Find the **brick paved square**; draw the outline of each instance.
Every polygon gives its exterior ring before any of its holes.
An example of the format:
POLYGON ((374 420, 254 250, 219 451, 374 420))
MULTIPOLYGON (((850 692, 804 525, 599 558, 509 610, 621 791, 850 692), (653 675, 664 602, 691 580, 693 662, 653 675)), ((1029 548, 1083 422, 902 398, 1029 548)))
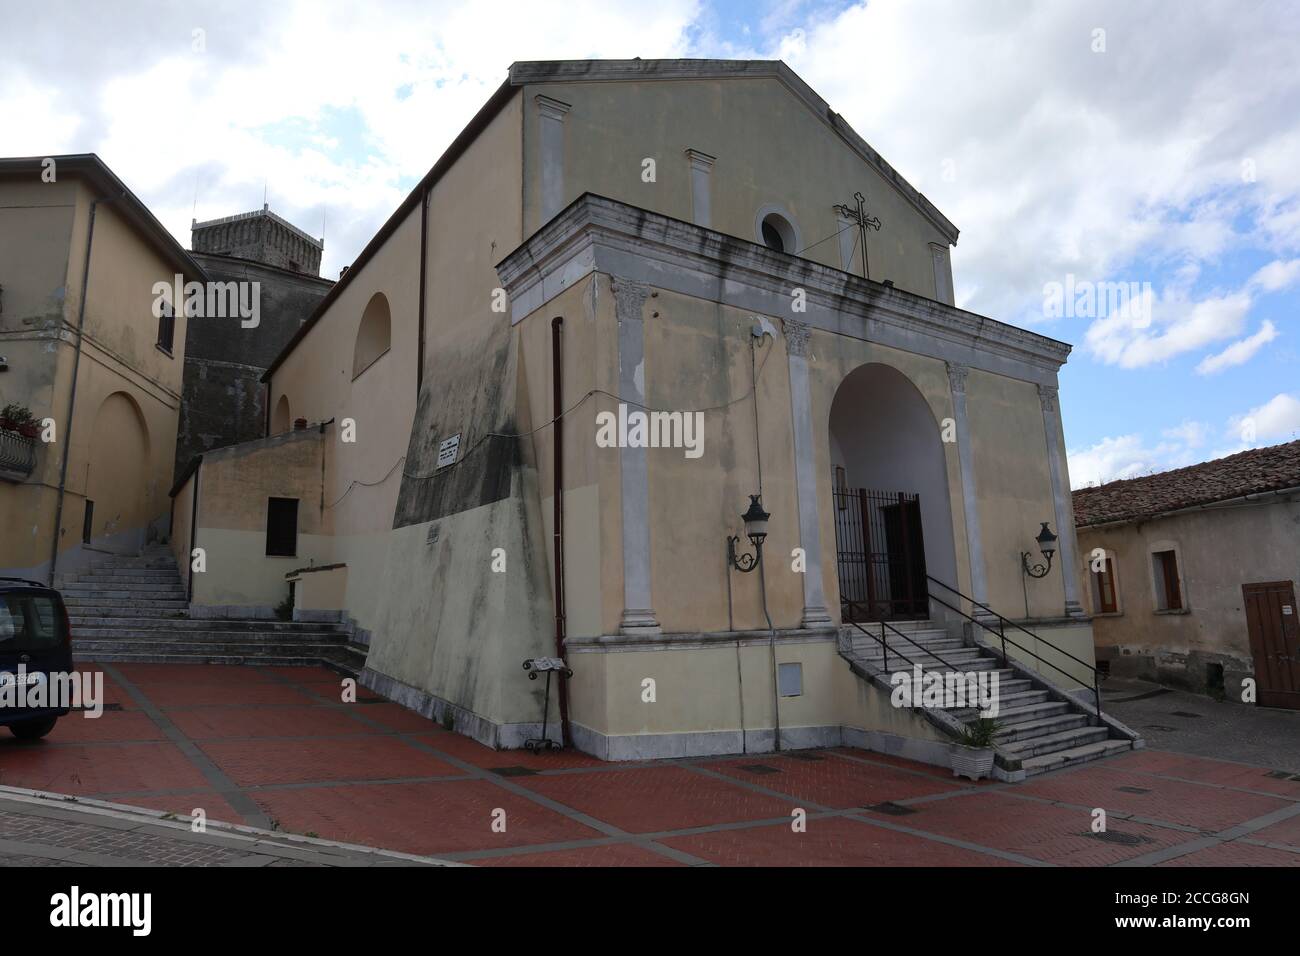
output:
POLYGON ((1114 819, 1107 820, 1109 839, 1091 833, 1092 813, 989 791, 914 805, 917 813, 898 820, 913 829, 946 836, 1064 866, 1106 866, 1197 838, 1196 834, 1114 819), (1133 846, 1119 841, 1133 839, 1133 846))
POLYGON ((1017 864, 999 858, 848 819, 809 819, 805 833, 794 833, 788 823, 662 839, 664 844, 721 865, 736 866, 1008 866, 1017 864))
POLYGON ((389 848, 412 853, 429 854, 596 839, 605 835, 522 797, 516 796, 486 781, 469 780, 439 783, 364 785, 255 791, 254 800, 286 830, 299 833, 315 832, 332 839, 389 848), (493 810, 505 810, 505 833, 492 831, 493 810))
POLYGON ((323 706, 300 706, 228 708, 218 707, 170 711, 168 717, 182 733, 194 740, 219 740, 225 738, 327 737, 383 733, 351 719, 344 712, 323 706))
POLYGON ((675 765, 617 771, 517 778, 522 785, 629 832, 639 833, 769 818, 789 818, 798 801, 779 799, 752 793, 738 786, 675 765))
POLYGON ((81 713, 74 712, 60 719, 46 740, 56 744, 110 741, 122 742, 126 741, 165 740, 163 732, 153 720, 141 710, 106 711, 98 717, 88 717, 81 713))
POLYGON ((128 744, 98 744, 53 746, 45 744, 17 745, 7 740, 0 740, 0 784, 55 792, 86 795, 115 792, 205 788, 209 783, 176 746, 168 742, 128 744))
POLYGON ((1287 806, 1291 802, 1279 798, 1172 780, 1134 772, 1104 764, 1086 764, 1067 774, 1029 780, 1020 786, 1019 792, 1069 803, 1147 817, 1212 831, 1217 831, 1287 806), (1140 794, 1129 793, 1118 789, 1125 786, 1144 789, 1150 792, 1140 794))
POLYGON ((855 762, 834 754, 828 754, 820 761, 807 761, 796 758, 765 756, 761 764, 778 769, 780 773, 759 775, 746 771, 744 761, 726 760, 705 764, 708 768, 743 781, 788 794, 793 798, 839 809, 857 807, 968 788, 953 779, 944 780, 885 765, 855 762))
POLYGON ((204 741, 200 746, 220 769, 241 786, 295 783, 401 779, 405 778, 459 776, 462 771, 393 737, 374 736, 365 738, 300 739, 294 740, 204 741))
POLYGON ((481 768, 494 768, 520 766, 540 771, 560 769, 607 767, 611 765, 594 757, 572 749, 534 754, 523 750, 497 751, 461 734, 443 732, 433 736, 421 736, 420 739, 436 749, 481 768))
POLYGON ((1300 867, 1300 855, 1236 841, 1211 847, 1159 864, 1164 867, 1300 867))
POLYGON ((615 844, 603 846, 554 851, 543 853, 520 853, 507 856, 483 858, 470 861, 475 866, 502 867, 672 867, 685 865, 653 850, 626 844, 615 844))

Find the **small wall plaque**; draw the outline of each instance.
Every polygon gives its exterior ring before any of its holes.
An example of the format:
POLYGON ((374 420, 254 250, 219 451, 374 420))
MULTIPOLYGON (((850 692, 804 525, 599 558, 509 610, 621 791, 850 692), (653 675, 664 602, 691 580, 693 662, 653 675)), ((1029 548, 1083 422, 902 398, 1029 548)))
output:
POLYGON ((461 434, 457 434, 444 440, 439 445, 436 468, 440 469, 455 463, 457 458, 461 434))

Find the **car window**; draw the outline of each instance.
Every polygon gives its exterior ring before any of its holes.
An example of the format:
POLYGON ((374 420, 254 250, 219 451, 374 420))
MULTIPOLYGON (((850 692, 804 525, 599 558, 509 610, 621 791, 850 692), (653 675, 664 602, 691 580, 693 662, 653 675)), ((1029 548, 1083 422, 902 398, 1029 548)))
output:
POLYGON ((8 652, 38 650, 57 646, 63 641, 63 617, 53 598, 48 595, 11 592, 0 594, 0 653, 8 652))

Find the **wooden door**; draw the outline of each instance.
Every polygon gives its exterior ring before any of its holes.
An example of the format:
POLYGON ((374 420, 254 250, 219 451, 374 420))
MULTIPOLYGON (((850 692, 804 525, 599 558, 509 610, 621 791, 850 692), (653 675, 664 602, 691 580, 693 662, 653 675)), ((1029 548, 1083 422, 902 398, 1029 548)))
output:
POLYGON ((1243 584, 1243 597, 1249 636, 1254 662, 1259 705, 1300 709, 1300 610, 1296 605, 1292 581, 1243 584))

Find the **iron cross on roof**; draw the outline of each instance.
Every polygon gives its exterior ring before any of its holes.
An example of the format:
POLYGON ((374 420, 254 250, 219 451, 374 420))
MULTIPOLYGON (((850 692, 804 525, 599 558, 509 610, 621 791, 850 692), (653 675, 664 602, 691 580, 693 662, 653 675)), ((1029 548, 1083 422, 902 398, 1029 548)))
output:
POLYGON ((867 217, 865 210, 865 196, 859 191, 854 194, 856 202, 856 208, 850 208, 848 204, 838 204, 833 207, 841 216, 857 224, 859 228, 862 250, 863 272, 864 278, 869 278, 867 247, 866 239, 868 227, 880 231, 882 222, 875 216, 867 217))

